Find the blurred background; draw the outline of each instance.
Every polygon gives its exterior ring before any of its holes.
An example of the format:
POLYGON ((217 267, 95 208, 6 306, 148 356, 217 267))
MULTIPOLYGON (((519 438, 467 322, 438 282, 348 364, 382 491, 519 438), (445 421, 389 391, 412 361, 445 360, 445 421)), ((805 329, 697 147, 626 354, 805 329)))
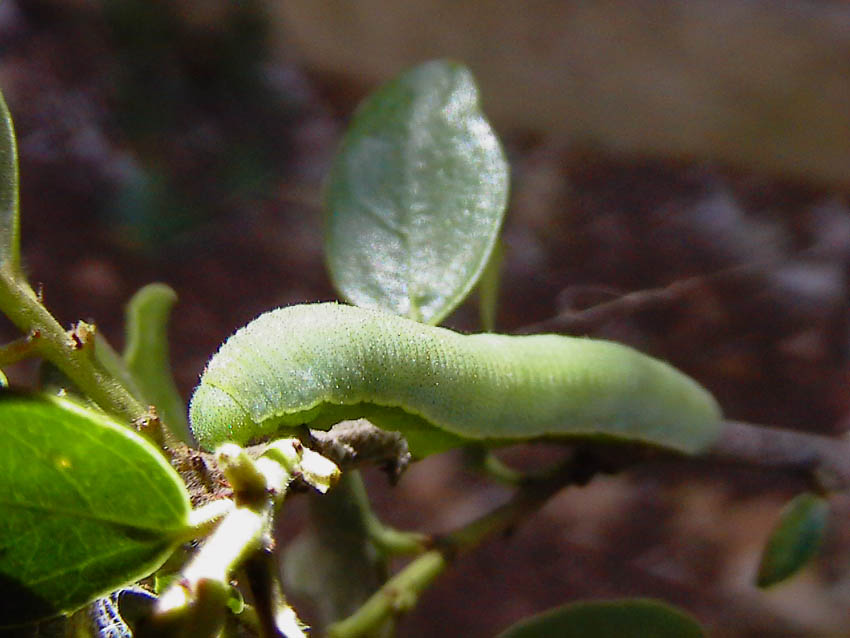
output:
MULTIPOLYGON (((393 2, 386 0, 4 0, 0 5, 0 83, 16 123, 20 148, 23 255, 27 271, 60 321, 92 320, 116 347, 123 343, 123 304, 144 283, 165 281, 180 294, 172 325, 172 356, 180 389, 188 397, 206 361, 223 339, 262 311, 286 304, 335 298, 321 260, 322 184, 338 139, 358 101, 377 84, 409 66, 440 56, 465 61, 481 84, 483 105, 505 143, 513 171, 499 324, 503 331, 542 330, 618 339, 674 363, 714 391, 729 417, 836 436, 850 427, 848 288, 850 242, 850 3, 834 1, 691 0, 502 3, 492 0, 393 2)), ((761 547, 793 487, 744 471, 689 472, 679 469, 635 471, 563 492, 525 526, 461 559, 403 622, 400 635, 489 637, 524 615, 575 599, 623 596, 659 597, 688 609, 704 623, 712 636, 850 636, 850 498, 837 494, 823 557, 793 580, 765 594, 752 585, 761 547)), ((468 473, 451 453, 418 464, 391 490, 378 474, 367 476, 378 510, 392 523, 438 532, 458 526, 503 501, 507 494, 468 473)), ((476 330, 476 308, 469 303, 448 320, 456 328, 476 330)), ((30 384, 34 370, 26 365, 11 374, 16 383, 30 384)), ((546 453, 533 448, 511 454, 520 463, 546 453)), ((16 336, 4 321, 3 338, 16 336)))

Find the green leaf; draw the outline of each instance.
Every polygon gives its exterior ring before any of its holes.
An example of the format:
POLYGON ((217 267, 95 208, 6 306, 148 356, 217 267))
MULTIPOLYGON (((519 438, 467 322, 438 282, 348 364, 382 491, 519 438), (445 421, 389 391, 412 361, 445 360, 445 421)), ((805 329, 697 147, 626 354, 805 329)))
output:
POLYGON ((817 554, 825 535, 829 512, 829 505, 827 499, 808 493, 804 493, 797 496, 784 507, 777 524, 773 530, 763 553, 757 577, 757 585, 763 588, 776 584, 792 576, 817 554))
POLYGON ((20 269, 20 260, 19 245, 20 239, 19 216, 19 185, 17 147, 11 116, 2 94, 0 94, 0 266, 4 266, 17 276, 20 269))
POLYGON ((332 168, 327 195, 326 250, 329 269, 336 286, 349 301, 360 306, 380 309, 435 325, 462 301, 479 277, 494 246, 507 202, 508 167, 498 140, 479 108, 477 90, 470 72, 459 64, 435 60, 408 71, 378 90, 361 105, 355 115, 332 168))
POLYGON ((126 310, 127 342, 124 354, 124 360, 145 400, 156 407, 162 420, 176 436, 187 444, 190 440, 186 406, 178 391, 171 372, 167 329, 170 312, 177 300, 177 294, 168 286, 159 282, 142 287, 131 299, 126 310))
POLYGON ((159 451, 137 434, 102 414, 57 397, 28 397, 6 392, 0 394, 0 529, 0 627, 26 623, 70 611, 103 594, 145 576, 157 569, 188 532, 189 499, 181 480, 159 451))
POLYGON ((624 599, 622 600, 580 602, 559 607, 521 621, 502 633, 499 638, 602 638, 700 638, 705 635, 696 620, 681 610, 657 601, 640 599, 624 599))

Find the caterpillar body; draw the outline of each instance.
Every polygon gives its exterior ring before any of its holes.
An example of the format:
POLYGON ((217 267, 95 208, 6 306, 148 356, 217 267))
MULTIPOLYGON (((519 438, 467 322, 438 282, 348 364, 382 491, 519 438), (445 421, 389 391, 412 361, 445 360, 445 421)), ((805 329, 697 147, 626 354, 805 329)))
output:
POLYGON ((408 438, 413 454, 419 457, 473 440, 497 443, 538 439, 613 437, 695 454, 711 445, 721 432, 721 412, 712 395, 692 379, 666 363, 614 342, 554 335, 513 336, 490 334, 465 335, 381 312, 333 303, 294 305, 265 313, 232 335, 209 362, 190 404, 190 419, 197 441, 208 450, 227 440, 243 444, 303 424, 323 430, 344 419, 365 417, 381 428, 400 431, 408 438))

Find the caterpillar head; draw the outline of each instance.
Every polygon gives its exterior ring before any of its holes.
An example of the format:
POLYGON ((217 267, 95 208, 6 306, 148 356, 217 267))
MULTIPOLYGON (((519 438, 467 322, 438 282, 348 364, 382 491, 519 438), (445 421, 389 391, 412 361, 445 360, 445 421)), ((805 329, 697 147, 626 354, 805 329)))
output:
POLYGON ((253 421, 247 411, 240 405, 226 392, 210 384, 201 384, 196 390, 192 398, 189 410, 189 417, 193 433, 198 443, 203 448, 211 451, 214 446, 222 440, 221 432, 231 433, 228 439, 247 441, 260 435, 257 425, 253 421), (235 431, 238 436, 232 436, 235 431))

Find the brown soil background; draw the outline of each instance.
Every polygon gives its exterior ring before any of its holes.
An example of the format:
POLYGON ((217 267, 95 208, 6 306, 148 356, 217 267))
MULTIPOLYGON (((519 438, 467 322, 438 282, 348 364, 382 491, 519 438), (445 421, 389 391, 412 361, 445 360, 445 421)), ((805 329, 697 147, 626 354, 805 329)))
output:
MULTIPOLYGON (((16 123, 20 147, 23 255, 27 271, 60 321, 92 320, 116 347, 122 344, 123 306, 137 288, 154 280, 169 283, 180 294, 172 325, 172 356, 179 386, 187 398, 210 354, 231 332, 261 312, 280 305, 335 298, 321 259, 321 183, 344 122, 366 88, 360 78, 331 77, 297 61, 299 51, 249 3, 213 15, 194 3, 118 3, 5 0, 0 7, 0 82, 16 123)), ((501 121, 499 127, 513 167, 513 194, 504 235, 506 251, 499 323, 504 332, 541 324, 545 329, 617 339, 674 363, 711 388, 731 418, 838 436, 848 428, 848 265, 850 261, 850 211, 846 186, 777 174, 697 156, 610 152, 605 146, 565 141, 501 121), (669 287, 668 294, 646 294, 639 304, 611 303, 627 294, 669 287)), ((495 539, 459 561, 402 623, 400 636, 492 636, 518 618, 570 600, 632 596, 661 598, 694 612, 713 636, 850 635, 850 533, 847 495, 834 495, 832 524, 822 558, 795 579, 765 594, 752 585, 759 551, 791 487, 745 472, 652 471, 648 469, 565 491, 509 538, 495 539)), ((505 499, 506 493, 463 471, 458 458, 448 454, 416 465, 393 490, 377 474, 368 476, 378 510, 392 523, 438 532, 460 525, 505 499)), ((448 320, 456 328, 475 330, 477 309, 469 303, 448 320)), ((33 365, 10 371, 13 382, 26 386, 35 378, 33 365)), ((539 451, 514 453, 514 459, 534 463, 539 451)), ((4 324, 3 336, 14 338, 13 327, 4 324)))

